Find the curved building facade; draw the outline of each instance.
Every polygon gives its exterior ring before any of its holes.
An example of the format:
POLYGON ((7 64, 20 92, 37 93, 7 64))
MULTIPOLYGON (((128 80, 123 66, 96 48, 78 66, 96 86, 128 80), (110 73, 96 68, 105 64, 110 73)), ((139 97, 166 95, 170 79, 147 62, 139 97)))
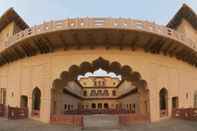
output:
POLYGON ((125 113, 134 113, 147 116, 151 122, 171 117, 171 112, 173 108, 185 108, 196 107, 197 103, 196 95, 197 87, 197 83, 196 79, 197 73, 197 23, 197 15, 186 5, 183 6, 169 23, 166 27, 150 22, 130 19, 100 18, 81 18, 47 22, 30 28, 13 9, 9 9, 0 19, 0 103, 5 105, 28 108, 30 118, 45 122, 49 122, 52 116, 56 115, 75 114, 80 114, 84 115, 102 113, 118 114, 125 113), (94 75, 100 70, 105 75, 94 75))

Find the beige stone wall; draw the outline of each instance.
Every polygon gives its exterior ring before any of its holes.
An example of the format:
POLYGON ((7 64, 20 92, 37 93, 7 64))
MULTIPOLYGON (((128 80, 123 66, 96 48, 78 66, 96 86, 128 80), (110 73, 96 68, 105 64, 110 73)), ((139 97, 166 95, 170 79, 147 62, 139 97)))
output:
POLYGON ((192 27, 192 26, 187 20, 183 19, 182 18, 181 24, 178 26, 177 31, 184 33, 187 37, 195 41, 196 43, 197 41, 197 30, 192 27))
POLYGON ((134 71, 138 71, 141 75, 143 79, 147 81, 150 92, 150 113, 152 121, 156 121, 160 119, 159 114, 159 93, 160 89, 164 87, 168 89, 168 98, 169 112, 171 112, 171 101, 172 97, 177 96, 179 97, 179 103, 180 107, 193 107, 193 97, 194 93, 197 89, 197 83, 196 79, 197 75, 197 69, 186 63, 175 58, 171 58, 167 56, 150 54, 145 52, 141 50, 134 51, 128 50, 123 50, 113 49, 107 50, 100 48, 93 50, 77 50, 59 51, 52 53, 41 55, 34 56, 32 57, 23 59, 0 67, 0 86, 6 88, 7 88, 7 104, 13 106, 20 106, 20 95, 28 95, 28 105, 31 113, 32 97, 32 91, 35 87, 39 87, 41 91, 41 113, 40 120, 48 123, 50 116, 50 103, 52 83, 55 79, 59 78, 62 71, 68 70, 71 65, 76 64, 78 65, 84 61, 92 61, 100 57, 112 61, 117 61, 124 65, 128 65, 132 67, 134 71), (186 99, 186 94, 189 96, 186 99))
POLYGON ((68 82, 67 86, 65 87, 64 88, 70 91, 70 92, 79 96, 82 96, 83 95, 83 91, 81 87, 74 81, 70 81, 72 82, 68 82))
POLYGON ((59 115, 64 114, 65 111, 77 109, 79 104, 80 104, 80 99, 76 99, 78 98, 72 96, 68 94, 62 93, 62 90, 60 91, 56 94, 55 95, 55 99, 53 99, 51 105, 52 103, 52 107, 51 114, 54 114, 59 115), (66 104, 66 109, 65 107, 66 104))
POLYGON ((82 78, 79 80, 79 84, 80 83, 82 87, 93 87, 94 85, 94 81, 92 79, 88 78, 82 78))
POLYGON ((139 94, 135 93, 135 94, 130 95, 123 98, 118 101, 122 104, 121 105, 122 108, 130 110, 131 107, 132 109, 135 104, 135 112, 138 113, 140 112, 140 104, 139 106, 140 103, 139 98, 139 94))
POLYGON ((15 34, 23 30, 15 23, 14 24, 14 32, 13 30, 14 34, 15 34))
POLYGON ((117 87, 120 82, 121 81, 117 78, 113 78, 107 77, 105 79, 106 82, 106 86, 109 87, 117 87))
POLYGON ((79 81, 80 84, 84 87, 117 87, 117 86, 120 82, 120 80, 116 78, 106 77, 89 77, 87 78, 81 78, 79 81), (105 85, 102 85, 103 83, 105 85), (99 85, 100 83, 101 85, 99 85))
POLYGON ((11 23, 7 25, 4 29, 0 31, 0 51, 1 51, 8 47, 8 45, 6 45, 6 43, 9 37, 15 34, 20 31, 21 31, 21 28, 17 26, 15 22, 11 22, 11 23))
POLYGON ((5 42, 7 41, 9 37, 13 35, 14 31, 13 33, 14 29, 14 24, 15 26, 14 22, 13 22, 9 24, 1 31, 0 32, 0 51, 1 51, 6 48, 5 42))
POLYGON ((117 90, 117 95, 120 96, 125 94, 126 93, 130 92, 130 91, 135 89, 136 88, 132 83, 132 82, 127 81, 123 81, 120 85, 118 89, 117 90))

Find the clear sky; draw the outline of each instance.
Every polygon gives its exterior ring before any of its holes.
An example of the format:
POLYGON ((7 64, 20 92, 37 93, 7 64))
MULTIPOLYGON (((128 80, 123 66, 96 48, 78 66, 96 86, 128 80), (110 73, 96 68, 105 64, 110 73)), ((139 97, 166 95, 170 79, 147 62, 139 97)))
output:
POLYGON ((188 4, 193 10, 197 12, 197 0, 0 0, 0 15, 9 8, 13 7, 29 25, 33 26, 33 25, 42 23, 44 21, 62 19, 70 17, 83 17, 87 16, 94 17, 98 16, 99 17, 122 17, 138 19, 144 20, 153 21, 159 24, 166 24, 175 14, 182 5, 184 3, 188 4))

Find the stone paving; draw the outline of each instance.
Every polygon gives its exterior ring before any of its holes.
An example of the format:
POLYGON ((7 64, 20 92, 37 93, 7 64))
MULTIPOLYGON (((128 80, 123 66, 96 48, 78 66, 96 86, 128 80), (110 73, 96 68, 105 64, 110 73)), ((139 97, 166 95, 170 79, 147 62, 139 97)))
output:
POLYGON ((150 124, 135 124, 125 127, 123 127, 123 131, 197 131, 197 121, 188 121, 182 120, 173 119, 169 120, 163 120, 163 121, 150 124))
POLYGON ((63 125, 59 125, 47 124, 40 122, 28 119, 22 120, 9 120, 0 118, 0 131, 79 131, 82 129, 78 128, 74 128, 70 126, 63 125))
MULTIPOLYGON (((128 126, 115 129, 100 129, 102 128, 96 129, 86 129, 83 131, 197 131, 197 122, 188 121, 180 120, 165 120, 160 122, 149 124, 135 124, 128 126)), ((45 124, 43 123, 31 120, 8 120, 0 118, 0 131, 79 131, 82 129, 78 128, 74 128, 70 126, 62 125, 45 124)))

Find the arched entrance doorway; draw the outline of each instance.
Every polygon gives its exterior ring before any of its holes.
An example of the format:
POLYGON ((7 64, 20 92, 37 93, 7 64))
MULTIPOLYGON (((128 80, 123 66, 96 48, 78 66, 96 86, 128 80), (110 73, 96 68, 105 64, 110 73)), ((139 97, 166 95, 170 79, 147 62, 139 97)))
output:
POLYGON ((166 88, 162 88, 159 93, 160 101, 160 117, 168 116, 168 92, 166 88))
POLYGON ((149 117, 149 95, 146 81, 142 79, 140 73, 132 70, 130 66, 126 65, 122 65, 118 62, 114 61, 110 62, 100 57, 92 62, 84 62, 79 65, 72 65, 68 71, 63 71, 61 74, 59 79, 54 80, 53 85, 51 97, 51 111, 51 115, 81 114, 127 114, 135 114, 133 113, 144 115, 149 117), (103 75, 95 75, 99 72, 103 75), (67 110, 68 106, 73 107, 67 110))
POLYGON ((32 116, 36 116, 39 117, 40 116, 40 112, 41 98, 41 92, 39 88, 37 87, 35 88, 34 89, 32 93, 32 116))

